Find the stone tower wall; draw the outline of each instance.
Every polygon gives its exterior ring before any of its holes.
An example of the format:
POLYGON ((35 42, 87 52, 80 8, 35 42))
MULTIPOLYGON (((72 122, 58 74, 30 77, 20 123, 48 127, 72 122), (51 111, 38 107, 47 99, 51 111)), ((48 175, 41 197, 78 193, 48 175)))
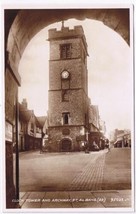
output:
POLYGON ((73 30, 69 30, 68 28, 63 28, 60 32, 53 29, 49 31, 50 50, 49 71, 49 100, 48 104, 49 104, 48 110, 49 122, 49 146, 51 150, 56 151, 61 151, 61 143, 64 138, 68 138, 71 139, 71 151, 78 150, 79 148, 79 143, 76 138, 80 135, 81 126, 85 128, 86 124, 86 120, 88 112, 88 94, 87 89, 88 91, 87 83, 88 79, 86 59, 87 55, 87 46, 82 27, 78 27, 73 30), (60 50, 62 44, 70 44, 71 49, 71 53, 70 58, 62 59, 60 56, 60 50), (68 101, 64 101, 62 98, 63 85, 66 86, 66 81, 67 81, 68 85, 66 88, 68 95, 68 101), (63 70, 67 70, 70 74, 70 78, 67 80, 62 79, 61 74, 63 70), (63 114, 68 112, 69 116, 69 120, 68 124, 63 124, 63 114), (67 129, 68 133, 63 134, 63 129, 67 129))

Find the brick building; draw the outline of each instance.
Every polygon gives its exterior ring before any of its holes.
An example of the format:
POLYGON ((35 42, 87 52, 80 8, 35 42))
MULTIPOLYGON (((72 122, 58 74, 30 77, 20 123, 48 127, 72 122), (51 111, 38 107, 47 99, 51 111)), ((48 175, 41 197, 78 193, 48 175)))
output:
POLYGON ((81 143, 80 138, 85 137, 88 130, 89 124, 89 110, 88 87, 88 82, 87 59, 88 54, 87 49, 87 45, 84 33, 82 26, 75 26, 74 29, 70 29, 62 25, 60 32, 55 29, 49 30, 49 38, 48 38, 50 45, 49 75, 49 87, 48 126, 48 130, 49 144, 51 151, 76 151, 80 150, 81 143))

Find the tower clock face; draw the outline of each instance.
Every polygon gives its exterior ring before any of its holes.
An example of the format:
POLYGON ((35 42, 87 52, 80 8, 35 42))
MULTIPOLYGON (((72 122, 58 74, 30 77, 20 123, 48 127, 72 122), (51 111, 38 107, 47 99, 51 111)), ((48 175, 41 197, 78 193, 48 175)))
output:
POLYGON ((69 76, 69 72, 65 70, 65 71, 62 72, 62 77, 63 79, 67 79, 69 76))

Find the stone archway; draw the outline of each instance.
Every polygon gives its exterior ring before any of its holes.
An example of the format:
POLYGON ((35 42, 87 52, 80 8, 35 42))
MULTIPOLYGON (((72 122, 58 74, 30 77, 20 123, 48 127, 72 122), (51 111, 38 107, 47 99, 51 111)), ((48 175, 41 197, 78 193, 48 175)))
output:
POLYGON ((27 45, 33 36, 45 27, 55 22, 58 22, 63 20, 67 20, 73 18, 80 20, 84 20, 86 18, 101 21, 106 25, 121 35, 124 40, 129 44, 129 23, 130 9, 125 8, 123 9, 118 9, 113 9, 49 9, 17 10, 5 10, 5 46, 7 51, 6 58, 10 65, 13 71, 18 82, 20 82, 18 71, 18 65, 24 50, 27 45))
MULTIPOLYGON (((52 9, 37 9, 29 10, 31 9, 21 10, 5 10, 5 73, 5 120, 7 123, 7 127, 10 127, 12 129, 17 129, 15 122, 15 120, 17 124, 17 109, 18 99, 17 101, 18 93, 18 88, 21 84, 21 79, 18 72, 18 66, 21 58, 26 46, 35 34, 45 27, 55 22, 56 22, 73 18, 80 20, 84 20, 85 18, 98 20, 103 22, 106 25, 120 34, 125 41, 129 44, 129 21, 130 9, 128 8, 121 9, 116 8, 114 9, 52 9), (15 113, 15 106, 16 108, 16 116, 15 113)), ((13 140, 10 141, 6 140, 6 208, 13 208, 12 198, 16 198, 15 194, 15 190, 13 182, 13 140)), ((71 140, 65 139, 62 144, 63 150, 67 150, 71 149, 72 145, 71 140)), ((4 130, 7 132, 10 130, 4 130)))

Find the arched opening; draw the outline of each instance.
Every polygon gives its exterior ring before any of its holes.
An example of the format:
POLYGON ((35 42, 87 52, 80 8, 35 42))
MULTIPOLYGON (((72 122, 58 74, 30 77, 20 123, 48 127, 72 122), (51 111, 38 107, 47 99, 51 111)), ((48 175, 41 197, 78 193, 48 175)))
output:
POLYGON ((5 48, 6 46, 5 61, 10 62, 10 66, 13 72, 18 83, 21 81, 18 75, 18 68, 19 62, 25 48, 29 42, 33 37, 40 30, 55 22, 58 22, 63 20, 67 20, 71 18, 75 18, 78 20, 84 20, 85 18, 97 20, 102 21, 106 25, 120 34, 125 41, 129 44, 130 36, 129 28, 130 8, 124 9, 125 8, 121 9, 68 9, 62 10, 64 9, 51 10, 53 9, 31 10, 5 10, 5 48), (26 23, 26 17, 30 17, 28 18, 26 23))
POLYGON ((62 140, 61 145, 61 151, 64 152, 70 152, 72 149, 72 143, 70 139, 66 138, 62 140))
MULTIPOLYGON (((98 104, 101 108, 105 109, 104 118, 108 117, 111 112, 106 110, 107 106, 115 112, 119 111, 122 104, 127 108, 126 101, 127 99, 128 106, 131 102, 131 72, 128 72, 130 67, 130 52, 129 47, 123 39, 115 32, 106 26, 101 22, 88 19, 83 21, 79 21, 74 19, 70 19, 66 21, 65 20, 64 25, 73 28, 74 25, 78 25, 82 24, 84 29, 87 40, 88 45, 88 49, 89 55, 87 64, 88 66, 88 90, 89 96, 92 100, 92 103, 98 104), (124 100, 120 99, 124 93, 125 89, 126 98, 124 100), (119 81, 123 78, 124 81, 119 81)), ((48 29, 53 28, 61 29, 61 22, 58 22, 47 27, 43 29, 37 34, 33 38, 29 43, 24 52, 20 61, 19 68, 19 73, 21 76, 22 81, 22 85, 19 90, 19 94, 20 102, 28 94, 28 99, 32 102, 29 104, 32 110, 34 101, 35 101, 35 109, 40 115, 40 110, 44 115, 48 109, 48 81, 49 77, 48 73, 49 69, 48 63, 49 65, 49 44, 47 40, 48 38, 48 29), (37 60, 39 63, 35 64, 37 60), (36 98, 36 97, 38 97, 38 103, 36 98), (33 101, 31 100, 33 96, 33 101)), ((62 100, 67 101, 69 100, 68 95, 64 90, 62 97, 62 100)), ((67 121, 67 114, 63 114, 63 124, 68 124, 67 121)), ((130 119, 130 112, 128 109, 125 114, 130 119)), ((123 119, 123 111, 121 111, 120 115, 123 119)), ((111 114, 111 121, 113 120, 111 114)))

